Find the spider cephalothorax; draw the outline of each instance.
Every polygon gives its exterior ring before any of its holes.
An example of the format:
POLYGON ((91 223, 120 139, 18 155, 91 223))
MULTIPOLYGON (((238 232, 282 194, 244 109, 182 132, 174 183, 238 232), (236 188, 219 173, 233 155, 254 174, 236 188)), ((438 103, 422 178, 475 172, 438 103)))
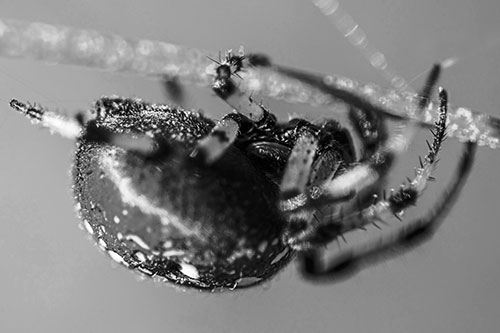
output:
MULTIPOLYGON (((373 258, 385 249, 409 244, 404 241, 437 225, 436 220, 449 208, 464 182, 473 161, 474 144, 467 144, 456 175, 449 187, 427 216, 415 221, 401 220, 405 210, 416 203, 431 176, 446 130, 447 95, 442 89, 439 96, 441 117, 436 124, 433 141, 412 178, 398 190, 385 194, 382 185, 395 156, 405 150, 411 138, 414 124, 406 119, 390 133, 386 127, 386 112, 362 107, 349 107, 350 132, 334 119, 314 123, 298 118, 282 123, 267 109, 239 90, 232 77, 242 70, 245 56, 228 53, 223 61, 217 62, 213 90, 236 110, 216 122, 197 113, 170 106, 150 104, 138 99, 105 97, 96 102, 91 116, 79 115, 76 119, 65 118, 39 107, 13 100, 10 106, 62 134, 79 139, 73 172, 75 199, 84 225, 100 247, 115 260, 132 269, 179 285, 208 290, 253 286, 271 277, 289 262, 295 253, 300 253, 303 272, 310 276, 338 276, 340 266, 373 258), (348 234, 366 231, 369 240, 336 248, 333 259, 325 264, 321 264, 320 255, 323 246, 348 234), (365 229, 380 222, 386 223, 381 233, 373 234, 365 229), (354 148, 354 135, 362 147, 354 148)), ((421 95, 421 103, 415 108, 420 111, 426 107, 441 68, 435 66, 421 95)), ((272 66, 265 56, 252 56, 250 62, 255 66, 272 66)), ((303 72, 280 70, 285 74, 313 84, 303 72)), ((354 105, 368 105, 360 98, 354 105)))

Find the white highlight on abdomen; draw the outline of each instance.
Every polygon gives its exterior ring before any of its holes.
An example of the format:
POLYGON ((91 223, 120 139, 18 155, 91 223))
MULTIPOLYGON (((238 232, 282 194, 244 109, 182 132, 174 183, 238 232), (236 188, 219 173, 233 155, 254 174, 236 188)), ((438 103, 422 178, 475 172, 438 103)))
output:
POLYGON ((178 217, 170 213, 165 209, 157 206, 143 194, 138 193, 134 187, 133 187, 131 178, 130 178, 123 174, 116 157, 116 150, 105 152, 101 154, 101 166, 110 180, 114 183, 121 195, 122 202, 131 206, 139 208, 144 214, 154 215, 159 217, 163 225, 171 225, 183 234, 189 236, 197 233, 195 231, 188 228, 180 221, 178 217))

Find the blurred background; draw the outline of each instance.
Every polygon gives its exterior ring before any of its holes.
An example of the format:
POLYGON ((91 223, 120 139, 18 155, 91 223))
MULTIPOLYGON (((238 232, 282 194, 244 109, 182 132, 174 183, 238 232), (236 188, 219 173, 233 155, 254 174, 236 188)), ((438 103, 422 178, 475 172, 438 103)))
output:
MULTIPOLYGON (((154 331, 177 332, 333 332, 496 332, 500 321, 500 223, 500 178, 497 172, 500 161, 500 152, 481 147, 469 181, 458 202, 432 240, 411 252, 364 270, 348 280, 332 284, 314 284, 301 279, 293 263, 268 285, 236 293, 214 294, 183 292, 148 280, 142 281, 122 267, 117 267, 89 241, 74 214, 70 173, 74 144, 32 125, 7 107, 11 98, 41 103, 45 106, 71 112, 87 109, 101 95, 138 96, 153 102, 164 102, 166 98, 159 82, 147 78, 106 73, 84 68, 45 64, 23 60, 0 59, 0 151, 3 155, 0 176, 0 251, 3 255, 0 279, 0 332, 137 332, 154 331)), ((244 45, 246 50, 267 53, 278 63, 324 73, 336 73, 361 81, 389 85, 311 3, 305 0, 245 1, 214 0, 210 1, 169 0, 117 1, 47 0, 42 1, 1 1, 0 8, 2 17, 87 28, 140 39, 162 40, 217 52, 244 45)), ((382 0, 372 1, 352 0, 340 2, 367 33, 370 43, 385 53, 390 65, 417 87, 422 83, 422 75, 434 62, 456 56, 459 62, 445 72, 441 84, 447 88, 453 104, 500 116, 500 1, 433 0, 382 0)), ((436 196, 453 168, 460 146, 451 138, 446 144, 437 174, 438 181, 429 187, 429 194, 419 208, 423 212, 436 196)), ((230 110, 208 90, 189 88, 190 104, 217 118, 230 110)), ((281 118, 290 113, 306 114, 312 119, 327 111, 264 100, 281 118)), ((402 163, 405 169, 395 172, 394 185, 411 173, 417 154, 425 154, 424 132, 402 163)))

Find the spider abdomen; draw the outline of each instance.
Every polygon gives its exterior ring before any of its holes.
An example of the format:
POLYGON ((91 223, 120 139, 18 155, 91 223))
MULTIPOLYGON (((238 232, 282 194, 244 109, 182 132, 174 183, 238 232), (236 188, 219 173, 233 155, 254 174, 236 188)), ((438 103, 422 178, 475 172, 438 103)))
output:
POLYGON ((271 277, 292 258, 292 252, 281 241, 285 223, 277 207, 278 189, 239 149, 231 147, 221 159, 209 166, 189 157, 194 141, 207 133, 213 125, 210 121, 181 110, 166 109, 137 101, 116 99, 110 105, 109 100, 103 99, 96 106, 115 105, 100 119, 98 109, 97 125, 112 130, 127 128, 136 133, 145 133, 155 128, 154 136, 168 139, 177 149, 173 156, 160 160, 148 160, 136 154, 111 146, 87 141, 84 136, 79 143, 73 173, 75 182, 74 192, 85 228, 92 234, 99 246, 115 260, 130 268, 186 286, 210 290, 254 285, 271 277), (141 125, 130 129, 125 123, 130 117, 139 116, 133 113, 147 112, 149 117, 141 117, 141 125), (118 111, 125 103, 132 113, 123 118, 118 111), (190 136, 176 137, 176 129, 181 129, 190 136), (166 111, 171 113, 165 118, 166 111))

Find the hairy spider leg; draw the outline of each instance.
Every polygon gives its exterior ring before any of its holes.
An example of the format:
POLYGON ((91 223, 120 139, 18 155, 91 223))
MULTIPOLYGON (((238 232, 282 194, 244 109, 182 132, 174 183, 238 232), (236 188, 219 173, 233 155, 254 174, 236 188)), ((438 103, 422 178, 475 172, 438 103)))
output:
MULTIPOLYGON (((206 163, 210 164, 218 160, 227 149, 236 139, 239 132, 239 127, 240 125, 236 119, 230 114, 221 119, 206 137, 199 141, 191 156, 194 157, 201 153, 206 163)), ((252 98, 238 91, 237 96, 231 94, 227 99, 222 98, 232 106, 238 105, 236 109, 237 113, 248 118, 253 122, 257 123, 265 119, 265 113, 262 107, 254 102, 252 98), (232 105, 229 101, 234 101, 238 99, 238 103, 232 105), (241 97, 246 97, 247 102, 244 102, 245 98, 241 97)))
MULTIPOLYGON (((306 193, 302 190, 298 189, 293 191, 288 190, 289 193, 300 192, 297 198, 293 198, 289 195, 284 196, 280 204, 283 211, 288 212, 299 209, 313 208, 353 197, 357 191, 368 188, 374 184, 381 178, 382 172, 388 169, 391 165, 395 155, 405 150, 413 134, 411 130, 404 124, 401 124, 395 132, 388 136, 382 136, 376 145, 377 149, 372 153, 365 156, 353 167, 343 174, 330 180, 326 181, 322 184, 313 188, 310 194, 306 193)), ((439 77, 440 71, 440 66, 435 64, 430 74, 422 91, 422 97, 418 107, 422 109, 426 106, 429 96, 439 77)), ((285 178, 288 172, 294 172, 292 166, 285 171, 285 178)), ((309 150, 306 148, 301 150, 303 155, 309 150)), ((294 167, 301 168, 302 166, 298 164, 293 164, 294 167)), ((373 133, 366 133, 363 135, 369 135, 373 133)), ((358 128, 358 132, 363 130, 358 128)), ((296 160, 301 160, 299 156, 296 160)), ((311 171, 309 167, 307 172, 311 171)), ((302 158, 306 158, 305 154, 302 158)))
MULTIPOLYGON (((219 60, 209 58, 218 65, 215 70, 216 74, 212 86, 213 91, 239 114, 245 116, 253 122, 257 123, 263 120, 265 116, 265 112, 261 105, 257 104, 250 95, 241 91, 231 76, 237 76, 241 78, 238 73, 242 70, 242 62, 244 58, 243 50, 241 48, 237 56, 233 56, 231 50, 227 51, 224 60, 221 60, 219 55, 219 60)), ((201 153, 206 163, 210 164, 216 161, 236 139, 239 132, 239 123, 229 115, 220 120, 208 136, 198 142, 197 146, 191 155, 193 157, 201 153)))
MULTIPOLYGON (((349 117, 364 146, 364 153, 360 163, 339 177, 334 177, 342 161, 330 161, 333 166, 330 171, 330 177, 318 180, 309 178, 316 173, 315 168, 322 164, 322 160, 331 158, 330 154, 324 154, 313 164, 314 153, 317 147, 317 141, 308 138, 311 134, 305 133, 298 141, 290 157, 281 185, 280 209, 287 214, 290 230, 285 239, 307 238, 314 234, 316 229, 320 224, 314 212, 322 207, 341 201, 347 201, 355 196, 357 191, 363 190, 363 196, 358 195, 358 199, 365 200, 366 192, 375 186, 383 183, 385 174, 381 171, 390 169, 395 154, 398 150, 391 151, 389 145, 393 142, 409 141, 412 134, 404 133, 405 126, 398 132, 389 136, 384 124, 380 122, 384 115, 372 110, 357 109, 351 106, 349 110, 349 117), (327 185, 333 183, 340 177, 354 186, 342 192, 337 192, 335 196, 325 191, 329 189, 327 185), (372 178, 363 184, 356 183, 356 181, 363 181, 355 168, 364 168, 369 171, 373 170, 372 178), (309 221, 307 225, 303 225, 303 220, 309 221), (295 228, 297 223, 303 226, 295 228)), ((439 77, 441 66, 435 65, 432 70, 422 91, 422 97, 418 106, 423 109, 429 101, 429 96, 439 77)), ((336 230, 332 233, 336 236, 336 230)))
MULTIPOLYGON (((351 198, 361 189, 366 189, 382 181, 383 171, 391 167, 394 156, 398 153, 406 150, 415 130, 416 125, 413 120, 410 127, 402 123, 391 136, 381 136, 367 152, 370 152, 360 162, 349 171, 340 176, 327 181, 321 186, 314 186, 308 194, 299 186, 295 190, 289 181, 280 202, 281 210, 289 213, 303 207, 307 209, 308 205, 314 211, 316 207, 351 198), (294 193, 301 193, 294 197, 294 193), (315 199, 310 200, 311 196, 315 199), (379 148, 374 151, 375 147, 379 148)), ((371 110, 375 113, 393 118, 389 112, 382 110, 363 98, 352 98, 352 94, 346 94, 332 85, 328 84, 327 78, 314 76, 304 72, 287 69, 281 66, 271 66, 278 72, 314 86, 335 97, 343 100, 347 103, 362 110, 371 110)), ((420 114, 429 102, 429 96, 439 77, 441 66, 436 64, 432 70, 423 89, 417 108, 420 114)), ((270 61, 264 56, 249 55, 249 62, 255 66, 270 66, 270 61)), ((311 165, 293 163, 286 170, 284 178, 286 178, 288 173, 293 172, 293 167, 303 168, 306 173, 311 171, 311 165)), ((307 153, 310 149, 304 147, 295 154, 303 154, 303 158, 305 161, 307 153)), ((299 218, 300 221, 303 217, 313 223, 310 213, 299 218)), ((374 132, 361 134, 363 140, 374 132)), ((351 117, 360 117, 350 112, 351 117)), ((296 159, 296 161, 301 161, 300 155, 296 159)), ((358 132, 365 132, 358 127, 358 132)), ((298 184, 304 180, 297 179, 298 184)))
POLYGON ((382 142, 386 142, 388 136, 387 129, 385 125, 385 117, 371 110, 365 110, 352 107, 349 107, 348 116, 349 121, 354 131, 361 140, 362 144, 362 151, 359 153, 363 156, 369 156, 376 152, 382 142))
MULTIPOLYGON (((345 166, 353 162, 356 154, 353 150, 347 155, 339 151, 330 149, 322 153, 319 157, 315 159, 318 146, 318 140, 316 136, 306 131, 298 139, 290 155, 280 187, 281 194, 280 201, 280 209, 286 213, 290 230, 284 235, 285 239, 293 237, 293 233, 303 231, 300 229, 316 226, 320 224, 315 207, 308 207, 309 209, 294 213, 293 211, 307 204, 309 195, 318 199, 319 192, 317 190, 320 184, 331 181, 339 170, 345 170, 345 166), (304 220, 308 221, 308 225, 303 225, 304 220), (297 223, 303 227, 293 226, 297 223), (309 194, 305 191, 310 188, 309 194)), ((354 130, 361 140, 362 150, 361 155, 368 156, 372 154, 387 140, 387 129, 382 115, 370 110, 362 110, 350 106, 349 111, 349 119, 354 130)), ((379 181, 374 185, 382 185, 385 179, 382 173, 379 181)), ((341 200, 348 200, 355 193, 351 193, 341 200)), ((349 134, 350 145, 353 149, 352 138, 349 134)), ((332 201, 328 199, 327 204, 332 205, 332 201)), ((324 206, 324 202, 318 206, 324 206)))
MULTIPOLYGON (((168 143, 155 142, 155 140, 145 135, 133 135, 125 133, 115 133, 96 126, 94 121, 85 122, 82 115, 78 118, 64 117, 53 112, 45 110, 36 105, 25 104, 13 99, 10 105, 34 120, 41 121, 42 125, 51 129, 51 131, 72 139, 78 138, 81 134, 83 128, 85 128, 85 136, 88 140, 115 145, 126 150, 141 154, 148 158, 161 158, 168 153, 169 147, 168 143)), ((234 57, 231 50, 227 52, 224 61, 212 60, 219 65, 216 69, 216 74, 213 84, 214 92, 242 115, 254 122, 258 122, 264 119, 265 113, 261 105, 257 104, 250 96, 240 90, 231 77, 238 76, 238 72, 242 70, 243 51, 241 48, 238 54, 234 57)), ((200 156, 209 164, 215 162, 235 140, 239 131, 239 123, 227 115, 214 127, 209 135, 199 141, 192 153, 191 157, 200 156)), ((174 98, 181 102, 183 98, 182 88, 179 81, 174 79, 165 79, 165 88, 168 93, 172 94, 174 98)))
MULTIPOLYGON (((297 140, 288 159, 288 161, 280 187, 281 197, 280 201, 286 205, 290 205, 294 206, 297 204, 296 200, 301 200, 305 199, 302 194, 305 192, 310 176, 313 163, 318 146, 318 141, 317 137, 308 131, 304 131, 297 140)), ((290 209, 282 207, 283 212, 290 209)))
POLYGON ((372 110, 387 117, 388 119, 397 120, 404 120, 413 119, 418 121, 419 125, 432 128, 432 125, 424 122, 414 114, 414 109, 406 110, 404 115, 396 111, 385 108, 382 105, 374 103, 361 95, 355 93, 350 89, 349 84, 354 84, 354 82, 347 79, 343 79, 344 83, 339 83, 337 78, 331 75, 326 75, 313 73, 298 69, 272 63, 268 57, 262 54, 252 54, 247 57, 250 66, 266 68, 277 75, 293 79, 316 89, 324 94, 334 98, 354 107, 365 110, 372 110))
POLYGON ((148 157, 154 155, 161 149, 163 154, 163 148, 159 149, 157 143, 151 138, 145 135, 133 135, 126 133, 115 133, 105 129, 97 127, 94 120, 85 121, 85 115, 81 113, 74 117, 65 116, 55 112, 46 109, 37 104, 24 103, 12 98, 10 102, 10 106, 27 117, 35 123, 39 124, 49 129, 52 134, 57 134, 65 138, 71 139, 75 140, 83 136, 88 140, 113 145, 129 151, 141 154, 148 157))
POLYGON ((394 256, 400 255, 421 244, 432 237, 443 219, 456 202, 467 180, 473 165, 477 144, 472 142, 466 142, 455 174, 447 188, 439 197, 438 201, 425 216, 409 221, 400 224, 390 232, 384 232, 361 244, 357 243, 347 243, 339 245, 335 250, 313 249, 304 252, 301 257, 301 270, 304 276, 311 279, 325 278, 331 280, 349 277, 365 266, 371 265, 394 256), (325 258, 326 251, 335 253, 325 258))
POLYGON ((83 129, 80 122, 75 117, 68 117, 46 109, 37 104, 24 103, 12 98, 10 102, 10 106, 17 111, 29 118, 34 123, 49 129, 51 133, 54 133, 66 138, 75 139, 80 136, 83 129))
MULTIPOLYGON (((416 125, 412 120, 408 122, 398 125, 395 132, 390 135, 384 143, 379 147, 375 153, 361 160, 359 164, 344 174, 321 186, 322 192, 333 199, 343 197, 347 194, 367 187, 371 185, 380 178, 380 174, 389 167, 395 155, 406 150, 413 136, 416 125)), ((421 98, 417 110, 423 110, 429 103, 429 97, 439 78, 441 67, 438 63, 432 69, 421 92, 421 98)), ((439 121, 441 121, 443 111, 442 98, 440 97, 441 104, 440 109, 441 115, 439 121)))
POLYGON ((372 202, 368 207, 361 209, 362 202, 352 206, 346 211, 340 210, 314 227, 306 229, 299 233, 287 241, 292 247, 298 250, 306 250, 319 245, 323 245, 328 243, 332 240, 349 232, 360 229, 365 229, 368 225, 373 225, 378 228, 377 222, 388 224, 391 220, 397 219, 399 223, 405 210, 409 207, 415 205, 418 198, 424 191, 428 182, 433 179, 431 174, 437 162, 437 157, 446 134, 447 94, 444 89, 440 89, 439 97, 440 99, 440 110, 441 114, 440 119, 435 125, 436 129, 433 133, 434 139, 432 144, 428 143, 429 151, 423 160, 419 159, 420 167, 416 169, 414 179, 408 179, 408 184, 402 184, 399 190, 394 191, 387 197, 380 198, 376 195, 373 196, 372 202))

